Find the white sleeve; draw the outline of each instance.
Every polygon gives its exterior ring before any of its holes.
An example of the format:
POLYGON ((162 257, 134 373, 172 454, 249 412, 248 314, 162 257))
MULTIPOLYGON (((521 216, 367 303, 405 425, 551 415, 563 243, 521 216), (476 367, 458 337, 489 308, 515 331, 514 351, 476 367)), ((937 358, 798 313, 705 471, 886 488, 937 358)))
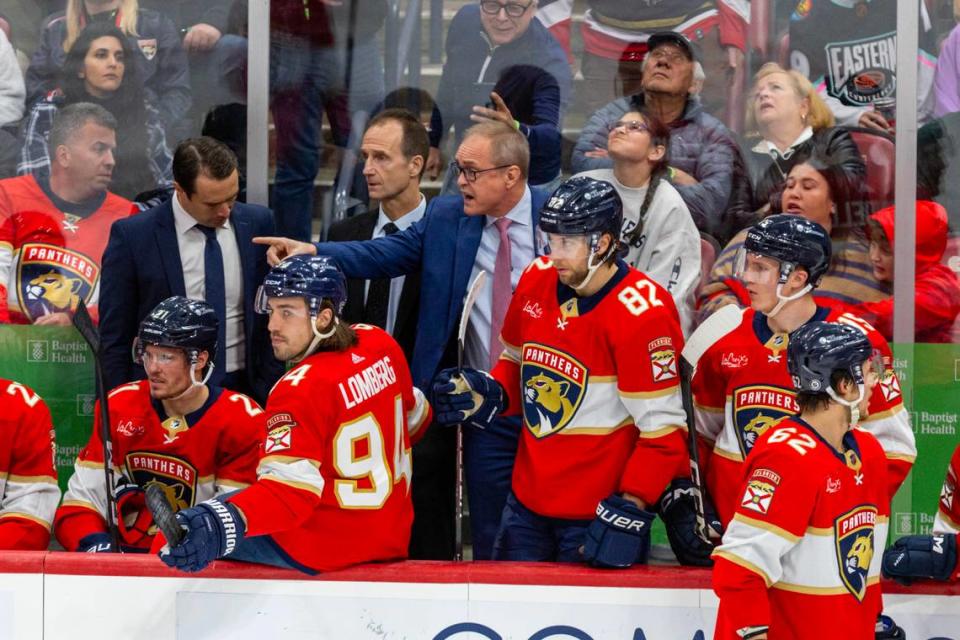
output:
POLYGON ((14 49, 3 31, 0 31, 0 126, 16 123, 23 118, 26 93, 24 79, 14 49))

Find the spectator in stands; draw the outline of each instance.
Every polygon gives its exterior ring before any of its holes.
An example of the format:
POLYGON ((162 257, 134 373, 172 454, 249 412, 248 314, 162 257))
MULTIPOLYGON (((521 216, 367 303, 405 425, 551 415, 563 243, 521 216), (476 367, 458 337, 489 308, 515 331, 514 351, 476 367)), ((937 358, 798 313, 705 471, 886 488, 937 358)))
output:
MULTIPOLYGON (((442 196, 431 201, 422 220, 402 232, 362 242, 309 244, 284 238, 259 238, 255 241, 271 245, 267 255, 273 264, 288 255, 317 252, 335 257, 348 277, 381 278, 421 273, 420 315, 411 367, 414 385, 427 390, 435 373, 455 362, 456 329, 465 295, 470 283, 481 269, 490 274, 471 313, 464 354, 465 365, 488 369, 503 349, 499 337, 509 298, 523 270, 534 259, 537 248, 535 233, 539 210, 549 197, 543 191, 527 186, 529 151, 526 137, 504 123, 486 122, 469 128, 457 152, 455 163, 461 195, 442 196)), ((519 418, 501 418, 486 430, 465 429, 465 457, 474 559, 490 559, 494 540, 508 493, 520 426, 519 418)))
POLYGON ((271 27, 270 72, 271 107, 276 128, 277 165, 272 200, 278 233, 303 241, 311 239, 314 207, 314 182, 320 166, 321 122, 323 109, 327 113, 334 144, 341 149, 347 147, 353 136, 358 138, 372 110, 383 98, 384 85, 382 59, 376 38, 386 19, 387 0, 350 0, 334 1, 271 0, 271 27))
POLYGON ((611 169, 596 169, 579 174, 612 183, 622 199, 624 223, 620 238, 629 249, 624 261, 646 274, 671 293, 676 303, 684 332, 688 333, 692 326, 694 291, 700 280, 700 236, 687 207, 677 190, 670 184, 667 158, 670 130, 654 116, 642 113, 638 108, 625 113, 612 127, 608 137, 607 151, 614 164, 611 169))
POLYGON ((15 51, 4 32, 0 29, 0 179, 14 174, 16 163, 16 129, 24 113, 25 86, 15 51))
MULTIPOLYGON (((371 198, 379 202, 378 208, 346 219, 332 226, 327 237, 331 241, 359 241, 388 236, 408 229, 423 217, 427 203, 419 187, 429 150, 429 139, 426 129, 417 116, 405 109, 388 108, 376 115, 367 127, 360 149, 364 162, 363 172, 371 198)), ((411 485, 414 513, 410 544, 410 557, 416 559, 452 559, 454 554, 454 515, 455 441, 451 430, 430 429, 413 448, 413 481, 411 485)), ((420 273, 389 279, 348 278, 346 303, 341 316, 350 323, 362 322, 386 329, 398 341, 409 363, 413 356, 419 316, 420 273)))
MULTIPOLYGON (((789 213, 801 215, 820 224, 830 233, 833 244, 833 256, 830 267, 814 293, 817 304, 828 307, 840 307, 879 300, 890 295, 889 288, 874 277, 867 246, 860 230, 842 227, 835 222, 847 206, 858 206, 862 199, 863 166, 840 154, 831 157, 820 142, 813 147, 809 158, 793 167, 788 175, 781 201, 772 207, 771 213, 789 213)), ((735 257, 747 234, 744 229, 730 241, 717 258, 708 280, 701 289, 697 312, 702 320, 721 307, 733 303, 748 307, 750 297, 742 284, 733 277, 735 257)))
POLYGON ((176 187, 173 198, 145 212, 113 225, 103 259, 101 340, 106 385, 109 389, 131 380, 145 378, 144 370, 131 362, 130 347, 140 322, 161 301, 175 294, 206 301, 218 312, 220 334, 210 383, 249 395, 262 404, 270 388, 283 373, 282 364, 274 358, 266 327, 268 317, 254 312, 255 292, 268 270, 264 250, 251 244, 252 237, 273 232, 273 217, 267 208, 235 202, 239 188, 236 156, 224 145, 206 136, 182 141, 174 153, 173 172, 176 187))
POLYGON ((806 77, 796 71, 783 69, 779 64, 771 62, 763 65, 756 75, 746 114, 746 151, 743 155, 749 174, 749 182, 739 180, 728 211, 736 232, 769 213, 771 196, 779 197, 791 168, 808 157, 815 143, 823 147, 829 156, 846 158, 861 168, 863 164, 855 142, 846 130, 834 127, 834 116, 806 77))
MULTIPOLYGON (((434 179, 441 170, 440 144, 452 125, 458 145, 470 123, 496 119, 517 128, 527 139, 530 149, 530 184, 548 186, 558 182, 561 159, 561 121, 570 95, 572 80, 571 71, 562 47, 540 23, 533 20, 537 10, 537 1, 482 0, 462 7, 452 21, 446 39, 446 58, 436 98, 438 106, 431 123, 431 154, 427 166, 427 175, 434 179)), ((445 180, 445 191, 455 189, 456 174, 450 171, 445 180)))
POLYGON ((612 124, 622 119, 624 113, 639 108, 651 112, 671 128, 669 163, 672 170, 670 180, 682 197, 700 231, 711 233, 720 227, 731 193, 735 157, 738 152, 732 135, 720 121, 704 112, 697 98, 691 95, 695 68, 699 66, 697 50, 684 36, 672 32, 661 32, 650 36, 648 41, 649 51, 644 60, 643 92, 633 99, 620 97, 592 115, 582 132, 573 153, 572 164, 574 171, 611 167, 612 162, 607 153, 607 135, 612 124))
MULTIPOLYGON (((918 200, 916 204, 915 303, 915 341, 925 343, 949 343, 953 341, 952 329, 960 309, 960 281, 952 270, 941 263, 947 245, 947 212, 940 204, 925 200, 918 200)), ((870 258, 876 280, 892 286, 894 275, 894 229, 895 207, 887 207, 872 215, 868 224, 870 258)), ((894 302, 892 296, 877 301, 861 303, 849 309, 872 324, 888 340, 893 340, 893 320, 894 302)))
POLYGON ((952 29, 947 37, 943 42, 937 59, 933 83, 935 104, 934 105, 934 116, 939 118, 949 113, 960 111, 960 24, 952 29))
POLYGON ((49 174, 21 176, 0 181, 0 322, 68 326, 81 299, 96 314, 101 260, 110 226, 115 221, 130 215, 133 203, 107 191, 115 165, 114 157, 116 121, 112 114, 96 104, 78 103, 63 108, 55 119, 49 135, 51 162, 49 174))
POLYGON ((133 57, 147 101, 157 109, 167 131, 187 115, 191 102, 191 95, 187 59, 174 25, 167 17, 155 11, 139 8, 137 0, 67 0, 66 11, 54 14, 46 19, 26 76, 28 106, 37 102, 56 87, 66 55, 88 23, 108 22, 119 27, 136 53, 133 57))
POLYGON ((33 106, 24 128, 18 174, 45 174, 49 172, 50 160, 47 137, 58 110, 67 105, 82 102, 100 104, 117 119, 117 147, 115 151, 116 166, 110 187, 112 191, 132 200, 138 193, 169 186, 172 182, 171 164, 172 160, 166 141, 163 124, 155 107, 146 103, 137 76, 133 50, 120 30, 110 23, 95 22, 83 30, 68 53, 63 66, 59 87, 33 106))

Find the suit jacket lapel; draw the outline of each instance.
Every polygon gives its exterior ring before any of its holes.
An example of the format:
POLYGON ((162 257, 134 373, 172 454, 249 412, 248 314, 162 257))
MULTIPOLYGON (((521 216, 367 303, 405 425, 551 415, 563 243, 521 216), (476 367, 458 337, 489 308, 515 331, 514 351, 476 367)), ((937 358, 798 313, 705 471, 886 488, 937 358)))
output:
POLYGON ((460 308, 463 302, 463 298, 470 284, 469 280, 474 266, 486 220, 485 215, 471 216, 464 215, 459 219, 456 250, 454 261, 452 292, 450 303, 449 317, 451 322, 456 323, 460 308))
POLYGON ((247 302, 253 303, 256 290, 260 283, 254 282, 256 266, 253 251, 252 235, 249 222, 238 212, 236 206, 230 216, 230 222, 236 238, 241 265, 245 306, 247 302))
POLYGON ((182 266, 176 234, 176 230, 174 222, 172 204, 168 201, 163 208, 157 211, 157 224, 155 230, 155 234, 161 260, 168 284, 172 295, 186 296, 182 266))

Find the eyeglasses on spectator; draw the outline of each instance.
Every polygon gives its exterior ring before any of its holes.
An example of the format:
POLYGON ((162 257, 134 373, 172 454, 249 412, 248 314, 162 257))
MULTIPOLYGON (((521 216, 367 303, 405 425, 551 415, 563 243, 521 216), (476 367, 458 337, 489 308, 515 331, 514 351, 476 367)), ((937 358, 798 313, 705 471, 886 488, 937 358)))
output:
POLYGON ((630 121, 621 120, 612 124, 610 128, 611 132, 622 128, 625 132, 648 132, 649 128, 647 124, 639 120, 628 120, 630 121))
POLYGON ((508 17, 515 18, 521 17, 532 5, 533 1, 526 4, 522 4, 513 2, 502 4, 496 0, 483 0, 480 2, 481 10, 488 15, 498 15, 501 9, 505 11, 508 17))

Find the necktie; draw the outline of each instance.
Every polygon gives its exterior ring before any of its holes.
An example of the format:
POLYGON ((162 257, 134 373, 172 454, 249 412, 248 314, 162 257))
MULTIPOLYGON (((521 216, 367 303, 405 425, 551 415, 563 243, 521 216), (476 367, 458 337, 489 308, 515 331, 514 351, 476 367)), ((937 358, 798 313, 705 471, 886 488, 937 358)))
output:
MULTIPOLYGON (((362 321, 367 324, 371 324, 386 329, 387 323, 390 288, 391 280, 387 278, 370 280, 362 321)), ((400 231, 394 223, 390 222, 382 228, 387 237, 400 231)))
POLYGON ((225 332, 226 318, 225 281, 222 250, 216 238, 216 228, 198 225, 196 226, 206 237, 204 252, 204 275, 205 299, 215 310, 219 323, 217 352, 214 357, 215 370, 213 380, 219 380, 225 373, 225 332))
POLYGON ((507 231, 512 221, 505 217, 495 220, 495 224, 499 233, 500 241, 496 257, 493 278, 491 333, 489 347, 491 369, 494 367, 502 351, 503 346, 500 340, 500 334, 512 294, 511 279, 511 250, 509 237, 507 231))

